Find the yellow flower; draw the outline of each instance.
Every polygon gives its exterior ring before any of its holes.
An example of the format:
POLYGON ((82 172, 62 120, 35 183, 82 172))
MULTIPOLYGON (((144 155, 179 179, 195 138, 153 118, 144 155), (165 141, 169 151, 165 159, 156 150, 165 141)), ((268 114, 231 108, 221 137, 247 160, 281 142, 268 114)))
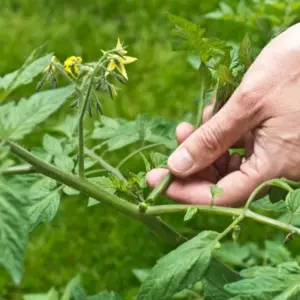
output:
POLYGON ((138 59, 136 58, 124 55, 128 52, 125 50, 124 50, 122 45, 119 39, 118 39, 116 48, 117 52, 122 56, 116 55, 118 54, 113 54, 109 56, 110 59, 107 67, 107 71, 106 75, 115 70, 115 69, 127 80, 128 80, 127 71, 126 73, 125 65, 136 61, 138 59))
POLYGON ((69 73, 75 78, 78 76, 80 69, 80 65, 82 62, 82 58, 78 56, 72 56, 68 58, 67 58, 64 63, 64 67, 65 71, 69 73))

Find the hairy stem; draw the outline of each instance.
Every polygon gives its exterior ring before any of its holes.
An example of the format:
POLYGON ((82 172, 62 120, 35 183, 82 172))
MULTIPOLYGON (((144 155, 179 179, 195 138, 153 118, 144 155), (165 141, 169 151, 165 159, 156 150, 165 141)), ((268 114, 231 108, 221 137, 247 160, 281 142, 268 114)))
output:
POLYGON ((127 156, 118 164, 117 168, 119 169, 129 160, 136 155, 140 153, 149 149, 164 145, 163 143, 158 143, 156 144, 148 145, 136 150, 137 151, 135 151, 131 153, 127 156))
MULTIPOLYGON (((78 165, 79 171, 79 176, 80 178, 84 178, 84 125, 83 123, 86 110, 90 97, 92 89, 93 81, 94 74, 92 74, 90 78, 89 84, 85 99, 83 103, 82 104, 79 119, 79 123, 78 127, 79 133, 78 131, 79 137, 78 135, 79 147, 78 165)), ((81 96, 82 95, 83 91, 80 91, 81 96)), ((81 103, 81 101, 78 102, 81 103)))
POLYGON ((75 189, 83 193, 100 201, 105 204, 110 206, 127 215, 134 219, 141 221, 144 224, 155 234, 170 244, 177 245, 185 241, 186 239, 167 225, 161 219, 157 217, 140 214, 138 207, 106 191, 99 186, 83 178, 79 178, 71 173, 65 172, 46 162, 40 159, 20 146, 13 142, 9 141, 8 143, 12 152, 20 158, 35 167, 38 172, 59 182, 75 189))

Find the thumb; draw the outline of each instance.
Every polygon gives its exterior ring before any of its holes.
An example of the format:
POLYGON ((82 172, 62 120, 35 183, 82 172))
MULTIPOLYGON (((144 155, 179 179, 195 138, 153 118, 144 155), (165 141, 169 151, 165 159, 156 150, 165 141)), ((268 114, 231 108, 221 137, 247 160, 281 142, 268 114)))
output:
POLYGON ((257 100, 252 101, 237 89, 231 98, 225 105, 214 117, 204 124, 186 139, 169 158, 168 163, 168 167, 171 173, 178 177, 186 177, 210 165, 238 140, 257 125, 261 120, 259 119, 260 113, 258 113, 259 108, 257 104, 257 100))

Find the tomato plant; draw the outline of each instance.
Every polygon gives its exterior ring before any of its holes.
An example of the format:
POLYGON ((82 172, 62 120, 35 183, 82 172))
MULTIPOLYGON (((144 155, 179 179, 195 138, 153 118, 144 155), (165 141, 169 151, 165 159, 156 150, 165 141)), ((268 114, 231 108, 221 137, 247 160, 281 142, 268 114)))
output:
MULTIPOLYGON (((152 270, 134 270, 142 285, 135 299, 296 299, 300 294, 300 268, 284 245, 300 233, 295 220, 300 211, 300 183, 281 178, 270 180, 256 188, 242 208, 216 207, 213 200, 223 192, 216 184, 211 186, 211 205, 196 205, 162 204, 159 197, 171 182, 173 176, 167 175, 158 187, 149 193, 145 179, 145 173, 154 167, 165 167, 168 154, 177 147, 174 133, 177 123, 160 117, 149 118, 147 114, 138 115, 135 121, 108 117, 103 110, 100 96, 107 92, 113 100, 117 97, 119 86, 128 82, 127 64, 135 62, 136 58, 129 56, 126 46, 118 39, 117 45, 109 51, 102 50, 102 57, 89 63, 79 56, 71 56, 62 63, 53 53, 45 54, 45 47, 41 46, 33 52, 19 69, 1 78, 0 135, 0 211, 1 215, 0 236, 1 253, 0 262, 7 270, 15 284, 21 282, 25 249, 29 234, 41 223, 53 220, 63 197, 76 195, 88 198, 87 206, 108 205, 138 222, 142 223, 161 239, 174 246, 174 250, 159 260, 152 270), (231 224, 219 232, 206 230, 189 239, 166 223, 161 217, 168 214, 184 213, 184 222, 203 212, 232 217, 231 224), (247 218, 286 233, 281 243, 265 239, 264 251, 254 243, 238 244, 241 224, 247 218), (39 126, 60 109, 67 115, 62 123, 44 132, 43 138, 35 148, 26 149, 26 142, 39 126), (31 83, 37 76, 39 80, 34 95, 16 102, 7 101, 9 95, 20 86, 31 83), (261 191, 268 186, 279 188, 286 192, 285 200, 274 202, 269 195, 256 201, 261 191), (105 155, 120 151, 129 145, 140 145, 114 165, 105 155), (136 172, 130 169, 130 160, 138 156, 144 162, 145 168, 136 172), (222 241, 230 233, 233 241, 222 241), (93 121, 86 124, 89 117, 93 121)), ((196 126, 201 126, 204 108, 213 98, 213 115, 221 108, 238 86, 258 51, 251 43, 251 37, 247 34, 239 45, 207 36, 204 29, 189 21, 169 13, 169 19, 175 25, 172 34, 172 44, 175 51, 185 51, 189 53, 189 60, 199 76, 198 112, 191 118, 196 126)), ((78 276, 71 280, 61 296, 53 287, 47 294, 26 295, 25 299, 90 299, 123 299, 117 293, 104 291, 89 297, 84 290, 78 276)), ((262 22, 272 22, 274 30, 269 37, 279 32, 295 20, 294 13, 300 7, 291 1, 283 4, 271 1, 266 4, 266 8, 283 11, 285 18, 283 24, 278 23, 277 15, 262 22)), ((219 11, 208 14, 206 18, 229 19, 239 22, 249 22, 250 26, 254 26, 255 18, 236 18, 231 7, 223 3, 219 11)), ((257 16, 260 1, 255 1, 252 7, 238 6, 257 16)), ((230 149, 231 153, 238 150, 230 149)))

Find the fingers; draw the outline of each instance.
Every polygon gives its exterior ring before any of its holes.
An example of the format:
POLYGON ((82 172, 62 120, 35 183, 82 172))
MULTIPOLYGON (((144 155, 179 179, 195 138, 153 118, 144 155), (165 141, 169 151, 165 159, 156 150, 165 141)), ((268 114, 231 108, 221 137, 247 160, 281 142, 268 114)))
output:
POLYGON ((219 112, 211 119, 190 135, 178 148, 170 157, 168 161, 168 168, 175 176, 184 178, 206 167, 212 163, 218 158, 232 145, 255 126, 257 121, 251 112, 251 107, 247 110, 244 105, 237 104, 238 101, 242 101, 241 97, 238 93, 233 96, 231 101, 227 102, 223 109, 219 112))
POLYGON ((176 129, 176 135, 177 141, 179 145, 183 142, 192 134, 194 130, 194 126, 191 124, 187 122, 182 122, 184 123, 179 124, 176 129))
MULTIPOLYGON (((243 204, 256 187, 265 181, 278 176, 278 174, 274 174, 271 164, 266 160, 259 158, 254 154, 251 158, 241 165, 239 169, 222 178, 217 184, 220 187, 224 190, 223 194, 213 201, 215 205, 226 206, 237 206, 243 204)), ((195 175, 188 179, 174 179, 170 186, 166 191, 166 195, 170 198, 180 202, 191 204, 207 205, 211 203, 211 193, 210 189, 212 182, 200 179, 195 175)), ((165 169, 155 169, 147 174, 147 181, 150 187, 155 187, 169 171, 165 169)), ((240 162, 237 153, 232 160, 230 168, 235 169, 240 162)))

